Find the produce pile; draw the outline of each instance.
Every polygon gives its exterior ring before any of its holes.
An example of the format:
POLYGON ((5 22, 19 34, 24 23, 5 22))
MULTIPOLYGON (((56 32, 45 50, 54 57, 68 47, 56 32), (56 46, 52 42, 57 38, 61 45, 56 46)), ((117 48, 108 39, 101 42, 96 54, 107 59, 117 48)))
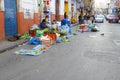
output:
POLYGON ((37 25, 34 24, 33 27, 32 25, 29 31, 30 32, 27 32, 21 35, 20 38, 23 39, 31 39, 28 41, 30 41, 35 38, 37 38, 40 42, 41 43, 42 43, 41 39, 45 37, 50 39, 50 40, 54 42, 54 43, 50 42, 53 44, 55 43, 58 42, 64 42, 69 41, 70 35, 71 35, 69 26, 67 25, 65 25, 61 26, 59 21, 57 24, 51 25, 51 27, 50 28, 46 28, 42 30, 43 29, 39 29, 37 25), (47 36, 49 37, 46 37, 47 36))
POLYGON ((29 39, 29 41, 27 43, 30 45, 37 45, 34 49, 28 50, 22 49, 18 51, 15 52, 15 54, 34 55, 32 56, 36 55, 40 55, 41 53, 49 48, 50 48, 51 45, 58 43, 65 42, 69 42, 70 40, 69 41, 71 34, 72 36, 70 27, 66 24, 67 25, 62 25, 61 27, 60 22, 55 23, 57 24, 52 25, 48 28, 43 29, 39 29, 39 27, 35 24, 32 26, 31 27, 29 31, 30 32, 26 32, 20 36, 20 39, 29 39))
POLYGON ((96 32, 100 31, 98 25, 96 24, 82 24, 76 27, 76 31, 81 32, 96 32))

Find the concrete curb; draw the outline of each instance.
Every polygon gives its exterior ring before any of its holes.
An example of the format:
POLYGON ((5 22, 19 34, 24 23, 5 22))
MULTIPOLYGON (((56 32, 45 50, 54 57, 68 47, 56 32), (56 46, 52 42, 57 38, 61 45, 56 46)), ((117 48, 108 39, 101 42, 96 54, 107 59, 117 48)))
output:
POLYGON ((74 23, 76 24, 71 24, 71 28, 72 27, 79 25, 79 23, 74 23))

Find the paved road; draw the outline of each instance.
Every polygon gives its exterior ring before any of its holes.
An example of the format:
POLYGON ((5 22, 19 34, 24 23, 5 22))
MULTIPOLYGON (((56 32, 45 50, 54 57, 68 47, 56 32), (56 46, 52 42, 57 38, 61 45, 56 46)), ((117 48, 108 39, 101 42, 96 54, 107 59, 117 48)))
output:
POLYGON ((28 56, 14 55, 13 52, 22 48, 31 48, 34 46, 30 45, 25 45, 6 52, 2 54, 0 54, 0 80, 120 80, 120 75, 119 77, 120 71, 120 40, 120 33, 119 35, 120 29, 120 24, 110 24, 106 22, 103 24, 98 24, 100 28, 100 32, 87 32, 83 33, 77 32, 76 31, 77 35, 72 37, 70 40, 70 42, 57 44, 52 46, 49 50, 39 56, 28 56), (99 34, 104 33, 104 36, 103 36, 99 34))

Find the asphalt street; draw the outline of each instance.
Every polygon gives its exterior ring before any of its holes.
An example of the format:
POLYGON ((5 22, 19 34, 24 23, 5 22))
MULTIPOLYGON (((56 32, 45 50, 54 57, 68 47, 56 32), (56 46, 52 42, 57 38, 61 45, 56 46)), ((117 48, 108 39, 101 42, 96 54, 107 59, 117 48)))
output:
POLYGON ((104 22, 106 23, 97 23, 100 29, 100 32, 83 32, 83 33, 75 31, 75 27, 73 27, 73 32, 78 34, 70 38, 70 42, 62 43, 58 43, 54 45, 51 46, 51 48, 42 54, 38 56, 29 56, 19 55, 15 55, 14 52, 23 48, 26 49, 30 49, 34 47, 34 45, 23 45, 13 49, 0 54, 0 80, 120 80, 120 75, 119 77, 120 71, 120 24, 112 23, 104 22), (103 34, 104 32, 104 35, 100 35, 103 34))

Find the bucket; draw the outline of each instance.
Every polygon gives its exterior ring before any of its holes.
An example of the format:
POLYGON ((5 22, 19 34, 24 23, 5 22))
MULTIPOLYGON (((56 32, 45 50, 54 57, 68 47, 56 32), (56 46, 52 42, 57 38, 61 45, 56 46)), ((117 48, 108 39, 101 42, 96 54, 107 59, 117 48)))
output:
POLYGON ((36 35, 36 30, 29 30, 29 33, 31 37, 35 37, 36 35))

